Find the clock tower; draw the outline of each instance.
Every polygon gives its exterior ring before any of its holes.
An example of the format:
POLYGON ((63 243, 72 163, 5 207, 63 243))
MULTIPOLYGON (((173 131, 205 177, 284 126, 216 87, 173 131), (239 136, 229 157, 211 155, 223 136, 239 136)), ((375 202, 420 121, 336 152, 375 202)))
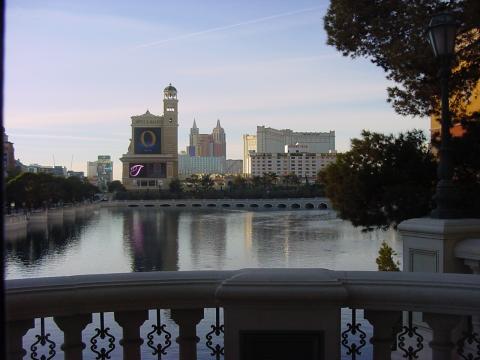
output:
POLYGON ((170 181, 178 175, 178 107, 177 90, 170 83, 164 90, 164 115, 154 115, 147 110, 144 114, 131 117, 131 125, 132 133, 127 153, 123 155, 121 159, 123 166, 122 181, 127 190, 145 190, 167 188, 170 181))

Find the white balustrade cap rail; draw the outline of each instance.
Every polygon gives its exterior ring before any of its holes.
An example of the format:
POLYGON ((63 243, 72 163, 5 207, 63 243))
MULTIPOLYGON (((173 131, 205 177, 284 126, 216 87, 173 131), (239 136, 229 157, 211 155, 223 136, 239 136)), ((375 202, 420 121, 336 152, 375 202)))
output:
POLYGON ((233 271, 195 271, 104 274, 28 279, 6 280, 7 321, 52 316, 100 312, 163 308, 203 308, 221 306, 249 305, 288 306, 331 306, 389 310, 407 310, 469 315, 480 314, 480 276, 467 274, 412 273, 396 272, 336 271, 321 269, 244 269, 233 271))

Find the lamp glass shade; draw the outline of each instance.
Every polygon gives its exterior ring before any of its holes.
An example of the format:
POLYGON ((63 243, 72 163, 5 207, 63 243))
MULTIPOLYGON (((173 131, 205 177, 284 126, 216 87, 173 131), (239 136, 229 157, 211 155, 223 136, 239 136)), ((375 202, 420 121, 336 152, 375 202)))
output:
POLYGON ((449 13, 443 13, 435 15, 431 20, 428 29, 428 37, 434 53, 435 57, 445 56, 449 56, 454 54, 457 25, 454 17, 449 13))

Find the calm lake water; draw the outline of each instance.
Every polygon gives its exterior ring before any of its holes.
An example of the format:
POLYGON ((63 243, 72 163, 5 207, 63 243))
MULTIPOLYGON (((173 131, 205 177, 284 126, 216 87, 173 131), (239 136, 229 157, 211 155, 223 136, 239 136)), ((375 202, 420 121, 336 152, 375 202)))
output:
MULTIPOLYGON (((27 233, 8 236, 6 240, 6 275, 8 279, 100 273, 226 269, 237 269, 251 267, 314 267, 338 270, 376 270, 375 260, 381 242, 385 241, 396 250, 401 261, 402 245, 394 230, 364 233, 347 222, 337 219, 334 212, 325 210, 263 211, 257 212, 229 210, 220 211, 198 210, 123 209, 103 208, 95 211, 87 217, 58 225, 51 224, 31 229, 27 233)), ((198 325, 198 333, 202 339, 199 344, 199 359, 210 359, 209 353, 205 345, 205 335, 210 329, 214 316, 212 310, 208 310, 204 320, 198 325)), ((84 330, 84 340, 87 344, 85 359, 94 359, 88 339, 99 322, 97 313, 93 322, 84 330)), ((62 337, 51 320, 47 318, 47 326, 57 344, 57 350, 62 342, 62 337)), ((168 310, 162 310, 162 319, 171 331, 174 340, 177 332, 175 324, 171 321, 168 310)), ((121 338, 120 328, 111 320, 112 314, 106 314, 106 318, 117 341, 121 338)), ((178 358, 178 346, 173 340, 165 360, 178 358)), ((144 336, 150 330, 156 315, 151 310, 150 318, 141 329, 144 336)), ((26 346, 30 344, 40 325, 37 320, 36 329, 30 331, 25 338, 26 346)), ((144 342, 141 349, 146 358, 155 358, 144 342)), ((117 346, 112 355, 113 359, 121 357, 121 347, 117 346)), ((371 350, 369 346, 364 351, 364 358, 370 358, 371 350)), ((349 312, 342 311, 343 323, 349 319, 349 312)), ((63 354, 59 349, 55 359, 63 359, 63 354)))
POLYGON ((229 210, 225 211, 140 209, 123 209, 103 208, 94 211, 89 217, 57 225, 52 224, 31 229, 25 234, 10 235, 6 240, 6 273, 8 279, 84 274, 130 272, 223 269, 237 269, 249 267, 318 267, 339 270, 376 270, 375 260, 380 244, 384 240, 394 248, 401 258, 401 243, 394 230, 362 233, 361 229, 353 227, 349 222, 336 219, 334 212, 323 210, 266 211, 253 212, 229 210))

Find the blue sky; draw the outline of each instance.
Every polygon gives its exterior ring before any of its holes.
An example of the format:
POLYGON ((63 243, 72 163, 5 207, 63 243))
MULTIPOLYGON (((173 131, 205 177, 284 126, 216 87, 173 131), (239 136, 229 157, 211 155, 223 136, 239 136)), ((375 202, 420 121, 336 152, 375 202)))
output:
POLYGON ((195 117, 201 132, 210 132, 219 118, 227 134, 227 153, 229 158, 242 158, 242 133, 254 134, 258 125, 302 131, 335 131, 338 151, 348 150, 351 138, 359 135, 362 129, 384 132, 396 132, 414 128, 428 130, 429 119, 399 117, 385 100, 388 83, 382 71, 367 60, 346 58, 327 45, 322 19, 329 1, 285 0, 241 1, 222 0, 152 1, 80 1, 16 0, 7 2, 5 104, 5 127, 10 139, 15 145, 16 157, 25 163, 54 164, 70 167, 73 158, 73 169, 86 171, 86 162, 95 160, 98 154, 111 154, 114 161, 114 178, 121 178, 119 157, 126 152, 130 135, 130 116, 144 113, 147 109, 156 114, 162 114, 162 89, 171 82, 178 89, 179 105, 179 151, 187 146, 189 130, 195 117))

